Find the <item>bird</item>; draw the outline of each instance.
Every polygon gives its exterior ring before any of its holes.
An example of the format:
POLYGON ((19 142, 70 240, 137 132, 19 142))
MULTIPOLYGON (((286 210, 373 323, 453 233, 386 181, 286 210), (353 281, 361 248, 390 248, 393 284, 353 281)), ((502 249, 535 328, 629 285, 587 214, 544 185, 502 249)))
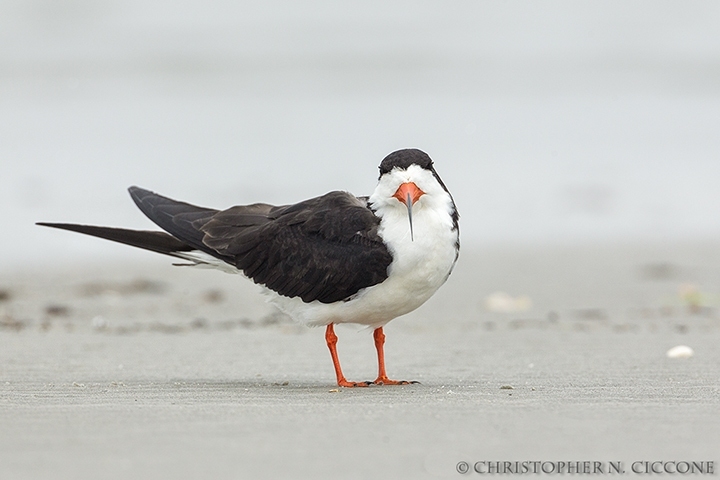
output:
POLYGON ((366 387, 372 385, 405 385, 418 382, 390 379, 386 371, 384 353, 385 336, 383 328, 391 320, 415 310, 429 299, 450 276, 459 256, 459 214, 452 196, 436 171, 429 155, 417 148, 393 151, 380 162, 378 184, 371 195, 358 197, 344 191, 335 191, 291 205, 276 206, 264 203, 236 206, 222 210, 201 207, 168 198, 136 186, 129 187, 129 194, 139 209, 163 231, 151 231, 66 223, 37 222, 37 225, 67 230, 102 238, 181 259, 184 265, 215 268, 230 273, 238 273, 259 284, 270 302, 299 323, 309 326, 325 326, 325 341, 330 352, 338 387, 366 387), (343 374, 337 351, 338 338, 333 325, 343 323, 358 324, 372 329, 378 364, 378 377, 373 381, 349 382, 343 374))

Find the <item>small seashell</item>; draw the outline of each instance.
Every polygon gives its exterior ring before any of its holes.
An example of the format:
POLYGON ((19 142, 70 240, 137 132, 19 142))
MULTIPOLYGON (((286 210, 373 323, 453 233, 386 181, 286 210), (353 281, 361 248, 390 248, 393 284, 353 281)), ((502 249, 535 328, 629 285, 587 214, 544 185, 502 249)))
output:
POLYGON ((91 323, 93 328, 100 330, 105 329, 109 326, 109 322, 103 317, 101 315, 97 315, 92 318, 91 323))
POLYGON ((674 347, 673 347, 666 352, 667 358, 687 358, 692 357, 694 353, 693 349, 685 345, 679 345, 674 347))
POLYGON ((485 300, 485 305, 486 309, 493 312, 508 313, 529 311, 532 307, 532 301, 529 297, 525 295, 514 297, 505 292, 498 291, 487 296, 485 300))

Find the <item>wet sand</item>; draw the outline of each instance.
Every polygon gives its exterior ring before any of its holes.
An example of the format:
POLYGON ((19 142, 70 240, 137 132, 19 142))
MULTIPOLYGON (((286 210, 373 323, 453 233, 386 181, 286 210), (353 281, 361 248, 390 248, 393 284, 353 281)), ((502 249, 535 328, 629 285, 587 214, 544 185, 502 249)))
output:
MULTIPOLYGON (((418 385, 337 390, 322 330, 297 326, 267 305, 250 281, 216 272, 171 267, 165 259, 138 252, 137 262, 0 273, 0 463, 4 478, 458 478, 458 461, 621 461, 627 470, 632 462, 646 460, 720 460, 720 311, 720 241, 666 245, 539 247, 489 247, 465 250, 448 284, 423 308, 386 327, 389 375, 422 382, 418 385), (667 358, 666 351, 676 345, 690 345, 695 355, 685 359, 667 358)), ((367 380, 375 377, 374 351, 368 330, 338 328, 340 356, 349 379, 367 380)))

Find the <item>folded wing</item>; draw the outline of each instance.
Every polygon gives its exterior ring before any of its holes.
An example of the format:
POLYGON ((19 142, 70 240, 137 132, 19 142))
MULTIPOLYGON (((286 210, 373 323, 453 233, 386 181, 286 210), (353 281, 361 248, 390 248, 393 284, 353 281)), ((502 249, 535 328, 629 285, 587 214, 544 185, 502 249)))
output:
POLYGON ((130 194, 138 206, 152 221, 186 245, 233 265, 254 281, 284 296, 299 297, 306 302, 317 300, 325 304, 347 299, 362 289, 383 282, 387 277, 387 270, 393 258, 377 233, 379 220, 367 206, 366 202, 345 192, 334 192, 293 205, 277 207, 265 204, 237 206, 221 211, 199 207, 167 198, 137 187, 131 187, 130 194))

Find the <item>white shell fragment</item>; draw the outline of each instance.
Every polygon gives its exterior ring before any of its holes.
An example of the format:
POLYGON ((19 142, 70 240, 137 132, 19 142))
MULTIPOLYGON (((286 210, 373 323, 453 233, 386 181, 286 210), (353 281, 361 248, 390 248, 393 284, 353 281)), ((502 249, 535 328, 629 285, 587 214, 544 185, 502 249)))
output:
POLYGON ((694 353, 693 349, 688 346, 684 345, 679 345, 669 349, 666 354, 668 358, 687 358, 692 357, 694 353))
POLYGON ((526 295, 514 297, 507 293, 498 291, 488 295, 485 300, 485 306, 487 310, 494 312, 509 313, 526 311, 532 308, 532 300, 526 295))

